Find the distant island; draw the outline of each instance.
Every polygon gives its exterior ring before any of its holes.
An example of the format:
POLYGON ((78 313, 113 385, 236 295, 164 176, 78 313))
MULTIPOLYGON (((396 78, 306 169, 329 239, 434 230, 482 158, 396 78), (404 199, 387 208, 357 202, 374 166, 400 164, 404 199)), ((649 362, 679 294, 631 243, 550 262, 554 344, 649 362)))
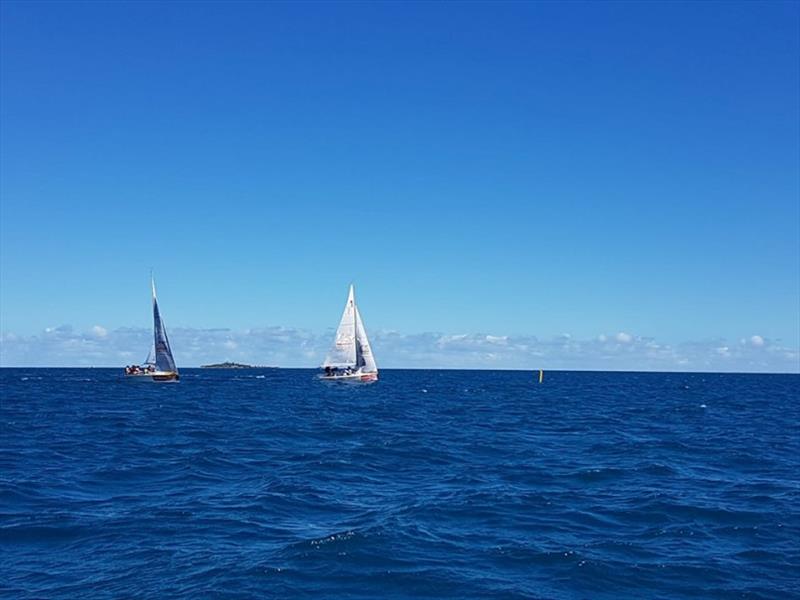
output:
POLYGON ((222 363, 205 365, 201 365, 201 368, 226 369, 257 369, 262 368, 277 369, 278 367, 257 366, 238 363, 232 362, 224 362, 222 363))

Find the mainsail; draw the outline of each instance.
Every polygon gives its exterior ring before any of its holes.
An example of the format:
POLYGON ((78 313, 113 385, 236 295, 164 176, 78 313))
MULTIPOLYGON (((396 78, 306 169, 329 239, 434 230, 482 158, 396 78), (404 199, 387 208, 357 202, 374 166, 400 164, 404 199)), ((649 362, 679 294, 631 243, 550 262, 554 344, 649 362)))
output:
POLYGON ((351 284, 346 305, 343 312, 336 334, 334 344, 329 353, 323 365, 325 367, 354 367, 356 363, 355 307, 353 286, 351 284))
POLYGON ((152 291, 154 326, 155 360, 156 367, 159 371, 168 372, 177 372, 176 367, 167 335, 165 326, 159 312, 154 281, 151 279, 152 291))
POLYGON ((364 372, 377 372, 377 368, 360 314, 354 299, 354 290, 351 284, 347 301, 336 335, 334 344, 322 367, 331 367, 360 369, 364 372))

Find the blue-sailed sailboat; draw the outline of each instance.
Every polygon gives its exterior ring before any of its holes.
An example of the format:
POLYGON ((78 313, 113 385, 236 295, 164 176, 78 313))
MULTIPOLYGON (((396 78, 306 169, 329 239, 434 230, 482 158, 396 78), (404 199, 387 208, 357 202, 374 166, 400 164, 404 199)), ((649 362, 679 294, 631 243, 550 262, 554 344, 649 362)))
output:
POLYGON ((164 323, 159 310, 154 279, 151 278, 152 298, 154 325, 154 346, 144 366, 131 366, 125 368, 125 376, 140 381, 173 382, 179 381, 179 374, 174 359, 164 323))

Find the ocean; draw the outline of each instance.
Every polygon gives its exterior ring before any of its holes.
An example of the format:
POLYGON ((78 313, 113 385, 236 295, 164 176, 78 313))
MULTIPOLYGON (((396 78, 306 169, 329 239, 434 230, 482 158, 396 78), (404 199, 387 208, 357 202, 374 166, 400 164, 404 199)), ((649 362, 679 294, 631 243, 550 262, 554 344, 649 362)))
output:
POLYGON ((686 598, 800 598, 800 375, 546 372, 540 385, 537 372, 489 371, 383 370, 379 383, 364 386, 318 382, 312 370, 183 370, 179 385, 125 382, 121 369, 1 369, 0 374, 0 598, 522 598, 563 599, 686 598))

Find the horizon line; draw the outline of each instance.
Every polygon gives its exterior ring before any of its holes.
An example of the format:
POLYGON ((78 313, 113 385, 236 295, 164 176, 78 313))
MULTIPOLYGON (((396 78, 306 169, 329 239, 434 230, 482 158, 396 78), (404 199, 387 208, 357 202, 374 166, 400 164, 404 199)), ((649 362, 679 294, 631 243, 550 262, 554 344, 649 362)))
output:
MULTIPOLYGON (((690 371, 668 370, 638 370, 614 369, 610 370, 594 369, 556 369, 541 369, 542 372, 585 373, 621 373, 644 374, 697 374, 720 375, 795 375, 800 376, 800 370, 796 371, 690 371)), ((540 369, 510 369, 456 368, 452 367, 434 368, 406 367, 381 367, 378 371, 466 371, 489 372, 523 372, 538 373, 540 369)), ((182 367, 178 370, 211 370, 216 371, 229 370, 233 371, 252 370, 296 370, 313 371, 320 370, 322 367, 292 367, 270 366, 256 366, 241 368, 220 368, 196 366, 182 367)), ((64 370, 70 369, 95 370, 114 370, 123 369, 125 367, 107 366, 7 366, 0 365, 0 369, 41 369, 64 370)))

